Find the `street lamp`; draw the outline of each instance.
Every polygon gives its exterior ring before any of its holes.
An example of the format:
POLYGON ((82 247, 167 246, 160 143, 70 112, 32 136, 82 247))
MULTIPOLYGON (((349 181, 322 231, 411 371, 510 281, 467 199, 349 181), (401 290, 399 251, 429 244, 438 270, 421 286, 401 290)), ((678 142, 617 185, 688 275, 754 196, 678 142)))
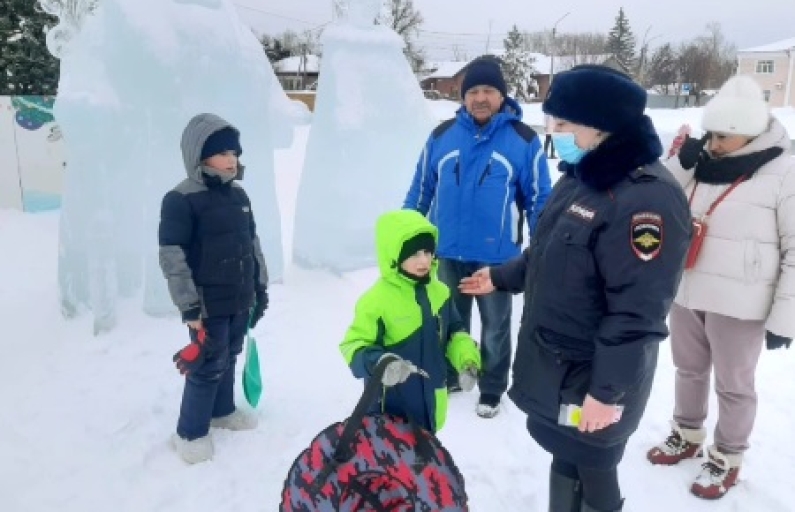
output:
POLYGON ((648 49, 651 42, 660 37, 660 35, 656 35, 649 39, 648 35, 653 25, 650 25, 646 30, 644 34, 643 41, 641 45, 640 55, 639 60, 638 67, 637 80, 643 85, 645 81, 645 67, 648 49))
POLYGON ((555 43, 556 29, 557 25, 565 18, 571 13, 568 12, 565 14, 554 23, 552 30, 551 50, 550 67, 549 85, 548 89, 551 88, 554 72, 555 43))

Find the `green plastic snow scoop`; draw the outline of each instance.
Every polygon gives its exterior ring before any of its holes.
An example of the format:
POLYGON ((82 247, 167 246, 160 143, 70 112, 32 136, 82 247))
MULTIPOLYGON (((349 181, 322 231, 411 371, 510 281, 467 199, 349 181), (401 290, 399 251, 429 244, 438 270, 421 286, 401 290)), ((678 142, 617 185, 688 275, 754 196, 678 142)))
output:
POLYGON ((249 320, 249 327, 247 331, 247 344, 246 348, 245 361, 242 378, 242 382, 245 399, 255 409, 262 395, 262 385, 260 367, 256 339, 251 334, 250 323, 251 317, 249 320))

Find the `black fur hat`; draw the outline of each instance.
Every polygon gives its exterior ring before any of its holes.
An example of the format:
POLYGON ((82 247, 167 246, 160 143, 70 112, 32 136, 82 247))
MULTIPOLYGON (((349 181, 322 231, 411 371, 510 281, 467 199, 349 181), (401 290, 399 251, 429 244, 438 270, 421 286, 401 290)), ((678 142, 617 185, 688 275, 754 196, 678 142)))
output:
POLYGON ((624 129, 637 125, 643 117, 647 99, 647 92, 626 74, 603 65, 580 65, 555 75, 550 89, 542 106, 544 113, 572 122, 612 133, 620 132, 624 129))

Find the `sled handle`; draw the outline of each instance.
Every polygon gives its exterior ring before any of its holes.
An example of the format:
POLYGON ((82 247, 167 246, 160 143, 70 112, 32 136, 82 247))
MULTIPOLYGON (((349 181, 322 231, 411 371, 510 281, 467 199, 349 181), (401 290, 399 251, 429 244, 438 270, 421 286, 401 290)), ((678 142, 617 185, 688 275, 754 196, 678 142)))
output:
POLYGON ((353 412, 347 420, 331 458, 312 484, 312 488, 315 493, 319 492, 329 476, 339 465, 348 461, 352 455, 351 446, 357 431, 363 424, 364 418, 372 406, 378 399, 382 391, 382 377, 390 360, 381 360, 375 367, 353 412))

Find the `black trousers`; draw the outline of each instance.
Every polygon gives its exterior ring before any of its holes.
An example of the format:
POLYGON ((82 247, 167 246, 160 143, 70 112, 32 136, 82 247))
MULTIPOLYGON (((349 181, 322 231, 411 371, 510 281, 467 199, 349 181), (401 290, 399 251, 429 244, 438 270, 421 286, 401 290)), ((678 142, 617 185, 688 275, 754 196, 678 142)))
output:
POLYGON ((617 468, 607 469, 595 469, 576 466, 554 456, 551 469, 556 473, 581 482, 583 500, 591 507, 597 510, 611 511, 620 509, 622 504, 618 479, 617 468))

